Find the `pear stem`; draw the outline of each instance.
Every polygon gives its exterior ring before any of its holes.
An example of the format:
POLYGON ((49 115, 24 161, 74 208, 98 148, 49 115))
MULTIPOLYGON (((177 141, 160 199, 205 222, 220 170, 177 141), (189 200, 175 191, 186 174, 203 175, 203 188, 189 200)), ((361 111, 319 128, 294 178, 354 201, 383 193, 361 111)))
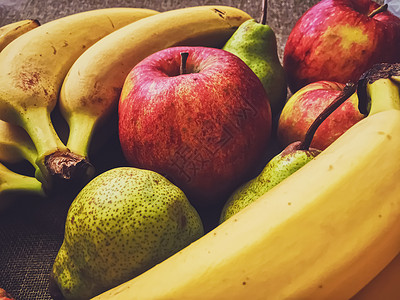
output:
POLYGON ((386 4, 382 5, 373 11, 369 14, 368 15, 369 18, 372 18, 377 14, 384 11, 387 11, 388 5, 389 4, 386 4))
POLYGON ((309 150, 312 140, 318 128, 328 116, 332 113, 352 95, 354 94, 357 88, 357 84, 348 82, 341 93, 324 109, 314 121, 311 125, 307 131, 304 139, 299 146, 299 150, 309 150))
POLYGON ((264 0, 262 4, 261 16, 260 20, 260 24, 265 25, 267 24, 267 11, 268 3, 267 5, 268 0, 264 0))
POLYGON ((186 64, 189 53, 187 52, 182 52, 180 53, 181 57, 180 72, 181 76, 182 74, 186 74, 187 72, 186 68, 186 64))

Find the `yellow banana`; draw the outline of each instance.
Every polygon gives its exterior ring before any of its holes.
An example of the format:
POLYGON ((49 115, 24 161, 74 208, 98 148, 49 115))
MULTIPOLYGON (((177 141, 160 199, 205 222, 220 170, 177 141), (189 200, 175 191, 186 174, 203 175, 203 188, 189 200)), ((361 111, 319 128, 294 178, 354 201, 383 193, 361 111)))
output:
POLYGON ((57 176, 69 178, 77 168, 81 168, 85 171, 93 171, 90 165, 84 159, 70 152, 58 137, 51 122, 50 113, 55 107, 60 89, 65 76, 73 62, 92 44, 113 31, 137 20, 158 13, 152 10, 136 8, 106 8, 79 13, 54 20, 29 31, 19 38, 11 42, 0 54, 0 119, 21 126, 27 131, 34 143, 38 152, 38 159, 37 163, 43 173, 57 176))
POLYGON ((33 195, 42 197, 46 195, 45 194, 43 187, 40 181, 33 177, 28 176, 13 172, 4 165, 0 163, 0 212, 4 210, 12 201, 23 195, 33 195))
POLYGON ((98 300, 105 299, 219 299, 280 299, 349 299, 376 276, 400 251, 400 186, 397 181, 400 176, 400 162, 398 155, 400 148, 400 112, 397 108, 400 101, 399 87, 388 78, 382 78, 368 84, 368 93, 372 100, 371 113, 350 129, 314 159, 241 211, 175 255, 135 278, 94 298, 98 300), (389 105, 380 105, 386 102, 394 102, 389 105))
POLYGON ((27 20, 23 20, 8 24, 1 27, 0 28, 0 53, 7 45, 18 37, 31 30, 39 26, 40 26, 40 22, 38 20, 32 19, 25 19, 27 20))
POLYGON ((197 6, 167 11, 138 21, 114 32, 93 45, 74 63, 66 77, 60 93, 60 110, 70 126, 70 133, 67 145, 72 151, 86 157, 94 128, 116 110, 117 104, 124 81, 130 70, 140 61, 149 55, 157 51, 168 47, 180 45, 196 45, 220 47, 225 43, 241 23, 250 18, 248 14, 239 9, 226 6, 197 6))
POLYGON ((398 254, 380 273, 359 292, 355 296, 350 299, 352 300, 398 300, 400 297, 400 254, 398 254))

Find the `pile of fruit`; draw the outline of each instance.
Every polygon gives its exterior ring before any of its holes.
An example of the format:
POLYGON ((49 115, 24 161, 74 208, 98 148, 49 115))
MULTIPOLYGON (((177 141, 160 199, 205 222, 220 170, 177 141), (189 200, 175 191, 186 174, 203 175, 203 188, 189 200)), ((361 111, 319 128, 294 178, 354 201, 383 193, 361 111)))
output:
POLYGON ((31 19, 0 27, 0 205, 3 212, 16 197, 48 197, 66 189, 77 190, 65 221, 64 241, 55 260, 50 276, 51 293, 55 299, 232 299, 360 299, 398 299, 400 292, 396 280, 400 271, 400 184, 400 162, 396 159, 400 146, 400 19, 387 10, 387 4, 381 6, 370 0, 322 0, 306 12, 297 22, 288 39, 281 64, 278 55, 275 34, 267 24, 265 6, 260 22, 238 8, 226 6, 196 6, 162 12, 141 8, 107 8, 78 13, 43 24, 31 19), (116 134, 126 164, 99 173, 89 156, 93 150, 99 151, 116 134), (15 172, 12 165, 25 160, 33 166, 32 174, 15 172), (208 224, 205 216, 217 216, 208 224))

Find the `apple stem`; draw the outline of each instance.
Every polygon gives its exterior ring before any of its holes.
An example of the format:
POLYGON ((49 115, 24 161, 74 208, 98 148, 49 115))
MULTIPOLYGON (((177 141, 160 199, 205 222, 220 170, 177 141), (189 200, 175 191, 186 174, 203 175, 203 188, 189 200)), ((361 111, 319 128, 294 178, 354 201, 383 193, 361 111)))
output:
POLYGON ((328 116, 332 113, 351 96, 356 92, 357 86, 356 84, 350 82, 346 84, 346 85, 342 92, 324 109, 314 121, 311 125, 307 131, 304 139, 299 146, 299 150, 309 150, 312 140, 318 128, 328 116))
POLYGON ((262 4, 261 16, 260 20, 260 24, 265 25, 267 24, 267 4, 268 0, 264 0, 262 4))
POLYGON ((182 74, 186 74, 187 72, 186 68, 186 64, 189 53, 187 52, 182 52, 180 53, 181 57, 180 72, 181 76, 182 74))
POLYGON ((377 14, 381 12, 387 11, 388 5, 389 4, 385 4, 383 5, 382 5, 373 11, 367 16, 370 18, 372 18, 377 14))

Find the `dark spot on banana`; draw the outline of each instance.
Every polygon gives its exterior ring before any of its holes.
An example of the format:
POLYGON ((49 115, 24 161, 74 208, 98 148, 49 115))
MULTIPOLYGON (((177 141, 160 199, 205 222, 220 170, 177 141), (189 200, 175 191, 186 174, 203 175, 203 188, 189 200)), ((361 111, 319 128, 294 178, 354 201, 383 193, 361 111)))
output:
POLYGON ((40 73, 38 72, 21 72, 18 74, 19 78, 19 83, 18 87, 25 91, 32 89, 38 84, 40 77, 40 73))
POLYGON ((218 9, 214 9, 214 12, 218 14, 219 16, 220 17, 224 19, 225 19, 226 13, 218 9))

